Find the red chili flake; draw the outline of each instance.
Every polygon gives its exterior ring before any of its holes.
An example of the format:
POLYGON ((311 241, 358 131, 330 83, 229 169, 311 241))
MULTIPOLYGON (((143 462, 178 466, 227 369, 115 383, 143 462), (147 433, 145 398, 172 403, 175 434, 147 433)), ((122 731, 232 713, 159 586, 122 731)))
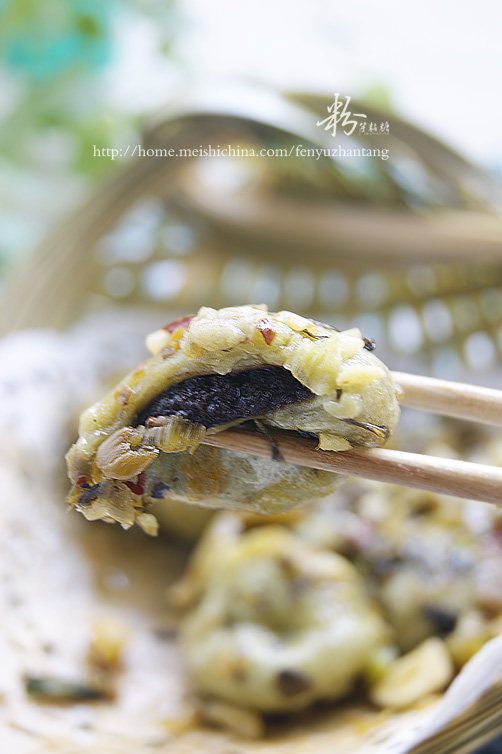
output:
POLYGON ((82 487, 85 485, 87 485, 87 477, 85 476, 81 476, 75 481, 76 486, 82 487))
POLYGON ((188 326, 188 325, 195 315, 191 315, 184 318, 175 321, 166 325, 162 328, 166 331, 171 333, 175 331, 180 327, 184 328, 188 326))
POLYGON ((262 334, 264 340, 267 345, 271 345, 276 335, 276 331, 273 329, 272 324, 269 319, 263 319, 258 322, 257 327, 258 331, 262 334))
POLYGON ((126 405, 132 393, 131 389, 128 387, 123 387, 116 393, 115 398, 118 403, 122 405, 126 405))
POLYGON ((143 495, 144 491, 144 476, 146 475, 142 471, 137 477, 136 482, 130 481, 126 481, 125 483, 132 492, 137 495, 143 495))
POLYGON ((492 532, 493 538, 499 541, 502 541, 502 521, 498 520, 493 525, 492 532))

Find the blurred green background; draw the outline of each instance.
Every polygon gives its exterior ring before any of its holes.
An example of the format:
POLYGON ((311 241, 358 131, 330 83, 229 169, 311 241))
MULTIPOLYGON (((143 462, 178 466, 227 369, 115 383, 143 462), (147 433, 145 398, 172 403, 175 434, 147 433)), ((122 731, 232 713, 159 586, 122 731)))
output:
MULTIPOLYGON (((29 250, 52 223, 90 191, 94 183, 118 166, 112 160, 93 160, 92 144, 120 145, 137 139, 138 125, 143 108, 140 101, 132 109, 109 95, 114 82, 109 77, 127 77, 126 67, 128 36, 136 24, 143 24, 143 30, 156 29, 147 54, 161 58, 167 71, 176 66, 172 61, 172 39, 179 27, 179 14, 171 0, 43 0, 1 0, 0 7, 0 254, 0 274, 20 255, 29 250)), ((164 92, 157 95, 152 105, 161 103, 170 93, 167 86, 164 92)))

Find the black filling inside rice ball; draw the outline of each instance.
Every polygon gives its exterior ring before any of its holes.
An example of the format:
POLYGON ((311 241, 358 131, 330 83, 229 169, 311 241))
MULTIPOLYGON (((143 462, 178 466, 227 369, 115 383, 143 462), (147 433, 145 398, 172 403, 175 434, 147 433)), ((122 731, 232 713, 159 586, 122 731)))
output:
POLYGON ((313 399, 316 395, 292 376, 289 371, 281 367, 271 366, 222 375, 214 374, 191 377, 171 386, 157 396, 143 409, 137 415, 134 426, 146 425, 149 418, 176 415, 209 428, 236 420, 262 416, 267 413, 288 405, 313 399))

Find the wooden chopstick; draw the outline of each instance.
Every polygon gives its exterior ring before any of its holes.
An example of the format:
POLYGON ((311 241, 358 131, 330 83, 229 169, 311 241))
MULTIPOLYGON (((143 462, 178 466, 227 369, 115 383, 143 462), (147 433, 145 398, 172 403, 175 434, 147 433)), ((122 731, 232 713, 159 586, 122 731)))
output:
MULTIPOLYGON (((284 461, 298 465, 426 490, 431 492, 502 505, 502 468, 487 465, 381 448, 355 448, 341 452, 317 450, 317 440, 285 435, 275 434, 274 439, 284 461)), ((392 372, 399 391, 399 402, 403 405, 431 411, 438 414, 494 425, 502 426, 502 391, 400 372, 392 372)), ((202 443, 262 457, 271 457, 270 438, 255 433, 237 430, 228 430, 206 436, 202 443)))
POLYGON ((393 372, 393 377, 402 394, 399 397, 399 402, 403 405, 430 411, 439 414, 493 425, 502 426, 502 391, 455 382, 398 372, 393 372))
MULTIPOLYGON (((502 504, 502 468, 486 465, 380 448, 360 448, 339 452, 317 450, 317 440, 274 434, 274 439, 284 461, 316 469, 352 475, 378 481, 392 483, 433 492, 500 505, 502 504)), ((262 457, 271 457, 271 444, 267 437, 247 431, 227 430, 211 435, 206 435, 202 443, 262 457)))

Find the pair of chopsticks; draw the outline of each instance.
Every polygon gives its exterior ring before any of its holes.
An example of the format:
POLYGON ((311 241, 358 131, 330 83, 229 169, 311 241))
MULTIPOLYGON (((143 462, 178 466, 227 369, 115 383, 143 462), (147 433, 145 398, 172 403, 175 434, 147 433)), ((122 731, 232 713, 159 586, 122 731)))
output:
MULTIPOLYGON (((431 492, 502 505, 502 468, 487 465, 381 448, 357 448, 340 452, 318 450, 316 440, 274 435, 274 439, 284 461, 298 465, 426 490, 431 492)), ((502 427, 502 391, 394 371, 393 376, 400 391, 399 402, 403 405, 434 412, 443 415, 502 427)), ((227 430, 204 438, 205 444, 262 457, 271 457, 270 439, 265 436, 245 431, 227 430)))

